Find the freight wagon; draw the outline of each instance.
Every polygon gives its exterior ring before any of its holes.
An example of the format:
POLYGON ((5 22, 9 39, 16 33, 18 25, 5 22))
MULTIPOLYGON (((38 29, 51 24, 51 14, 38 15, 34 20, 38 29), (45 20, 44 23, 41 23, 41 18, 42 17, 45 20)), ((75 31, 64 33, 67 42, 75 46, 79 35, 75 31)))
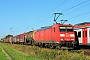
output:
POLYGON ((10 40, 10 38, 5 38, 3 42, 8 43, 10 40))
POLYGON ((25 44, 30 44, 31 46, 33 38, 33 32, 35 31, 30 31, 26 33, 25 36, 25 44))

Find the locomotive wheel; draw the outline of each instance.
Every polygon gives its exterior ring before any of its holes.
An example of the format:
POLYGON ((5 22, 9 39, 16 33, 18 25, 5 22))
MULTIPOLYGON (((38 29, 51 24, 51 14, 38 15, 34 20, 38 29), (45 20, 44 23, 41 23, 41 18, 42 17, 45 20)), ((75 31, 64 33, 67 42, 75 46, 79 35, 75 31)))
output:
POLYGON ((53 49, 55 48, 55 44, 50 44, 50 48, 53 49))
POLYGON ((61 49, 62 45, 61 47, 61 44, 56 44, 56 49, 61 49))
POLYGON ((60 46, 56 46, 56 49, 61 49, 61 47, 60 46))
POLYGON ((49 48, 48 43, 45 43, 45 48, 49 48))
POLYGON ((43 43, 40 43, 40 47, 43 48, 43 43))

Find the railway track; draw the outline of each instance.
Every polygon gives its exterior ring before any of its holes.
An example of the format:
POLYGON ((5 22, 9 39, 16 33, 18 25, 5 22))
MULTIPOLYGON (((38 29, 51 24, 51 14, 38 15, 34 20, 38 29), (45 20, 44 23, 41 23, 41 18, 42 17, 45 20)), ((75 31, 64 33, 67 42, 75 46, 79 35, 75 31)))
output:
POLYGON ((78 47, 79 49, 70 50, 71 53, 75 53, 74 52, 79 54, 79 53, 83 52, 84 54, 85 55, 90 56, 90 46, 80 46, 78 47))
POLYGON ((81 46, 80 50, 84 52, 84 55, 89 55, 90 57, 90 46, 81 46))
POLYGON ((84 52, 84 55, 86 55, 90 56, 90 49, 82 49, 80 50, 84 52))

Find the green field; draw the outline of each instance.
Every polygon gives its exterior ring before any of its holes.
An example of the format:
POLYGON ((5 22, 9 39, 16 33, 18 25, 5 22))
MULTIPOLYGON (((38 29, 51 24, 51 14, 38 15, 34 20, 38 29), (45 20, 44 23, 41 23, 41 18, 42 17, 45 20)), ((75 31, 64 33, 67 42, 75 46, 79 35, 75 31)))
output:
POLYGON ((1 47, 0 49, 0 60, 8 60, 5 54, 3 53, 1 47))
MULTIPOLYGON (((13 60, 45 60, 41 58, 36 56, 30 55, 25 55, 16 51, 10 47, 2 43, 0 43, 0 46, 3 47, 3 48, 12 59, 13 60)), ((5 55, 1 52, 1 51, 0 49, 1 54, 0 52, 0 57, 3 59, 0 59, 1 60, 5 60, 6 59, 7 60, 5 55)))
POLYGON ((75 51, 72 51, 75 53, 71 53, 67 50, 60 50, 50 49, 42 48, 34 46, 29 46, 16 44, 2 43, 0 43, 0 46, 3 47, 3 48, 12 59, 13 60, 90 60, 90 56, 86 56, 85 57, 84 52, 75 51), (80 53, 78 54, 77 52, 78 52, 80 53))

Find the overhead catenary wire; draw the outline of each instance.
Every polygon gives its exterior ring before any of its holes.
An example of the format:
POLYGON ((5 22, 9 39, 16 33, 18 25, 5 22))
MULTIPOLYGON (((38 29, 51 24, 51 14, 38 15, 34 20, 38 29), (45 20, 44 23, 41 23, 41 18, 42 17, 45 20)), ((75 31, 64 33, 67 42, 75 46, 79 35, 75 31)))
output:
POLYGON ((69 0, 66 0, 64 1, 60 4, 48 12, 37 19, 35 20, 38 20, 42 18, 48 14, 52 11, 56 9, 68 1, 69 0))
MULTIPOLYGON (((62 11, 63 12, 65 12, 69 10, 79 6, 89 1, 90 1, 90 0, 86 0, 86 1, 80 3, 67 9, 62 11)), ((40 19, 51 12, 52 11, 54 10, 69 0, 66 0, 59 5, 53 9, 49 12, 37 19, 38 21, 40 19)), ((53 16, 49 17, 45 19, 38 22, 34 23, 34 25, 44 21, 45 20, 47 20, 53 16)), ((30 27, 30 26, 29 25, 29 27, 30 27)))
POLYGON ((90 3, 87 4, 76 9, 64 15, 64 16, 68 14, 71 14, 73 12, 78 11, 78 10, 83 8, 89 5, 90 5, 90 3))
MULTIPOLYGON (((90 5, 90 2, 88 4, 86 4, 64 15, 64 16, 67 16, 67 14, 71 14, 72 12, 78 11, 79 9, 81 9, 87 6, 90 5)), ((78 16, 79 17, 79 16, 82 16, 82 14, 80 14, 76 16, 67 19, 72 19, 72 18, 76 18, 78 16)), ((84 13, 86 15, 86 13, 84 13)), ((88 13, 87 14, 88 14, 88 13)))
MULTIPOLYGON (((86 0, 86 1, 80 3, 67 9, 61 12, 65 12, 71 9, 81 5, 89 1, 90 1, 90 0, 86 0)), ((61 6, 61 4, 63 4, 68 0, 65 0, 65 1, 59 5, 55 8, 53 10, 60 6, 61 6)), ((49 11, 47 14, 50 13, 49 11)), ((89 5, 88 3, 87 5, 89 5)), ((46 19, 45 18, 45 20, 46 20, 46 19)))
MULTIPOLYGON (((89 1, 90 1, 90 0, 86 0, 86 1, 80 3, 76 5, 71 7, 72 8, 69 8, 61 12, 65 12, 71 9, 81 5, 89 1)), ((67 0, 66 0, 61 4, 65 3, 67 0)), ((59 5, 60 7, 61 5, 62 4, 59 5)), ((89 5, 88 3, 87 5, 89 5)), ((54 9, 53 8, 53 10, 54 10, 54 9)), ((48 11, 48 13, 49 13, 49 12, 48 11)), ((45 20, 46 20, 46 19, 45 18, 45 20)), ((44 21, 44 20, 43 19, 43 21, 44 21)))
POLYGON ((86 1, 80 3, 67 9, 61 12, 65 12, 76 7, 81 5, 89 1, 90 1, 90 0, 86 0, 86 1))
MULTIPOLYGON (((34 26, 40 23, 49 19, 53 17, 53 14, 47 18, 35 23, 33 25, 34 26)), ((29 28, 33 28, 32 25, 30 26, 27 28, 24 29, 30 30, 29 29, 29 28)))
MULTIPOLYGON (((35 20, 38 20, 42 18, 48 14, 52 11, 56 9, 68 1, 69 0, 66 0, 64 1, 60 4, 54 8, 50 11, 43 15, 37 19, 35 20)), ((38 22, 34 23, 33 25, 37 24, 44 21, 45 20, 47 20, 53 16, 51 16, 47 18, 38 22)), ((29 27, 31 27, 30 25, 29 27)), ((53 14, 52 13, 52 15, 53 15, 53 14)))
MULTIPOLYGON (((64 12, 65 12, 71 9, 79 6, 85 3, 90 1, 90 0, 87 0, 83 2, 71 7, 71 8, 64 10, 64 12)), ((85 12, 87 13, 79 14, 79 15, 68 18, 69 19, 71 19, 79 17, 83 15, 89 14, 90 12, 85 12)), ((89 5, 90 3, 87 4, 73 11, 72 12, 73 12, 85 7, 89 5)), ((67 16, 66 15, 71 13, 71 12, 66 14, 63 16, 67 16)))
MULTIPOLYGON (((85 3, 89 1, 90 1, 90 0, 87 0, 83 2, 72 7, 62 11, 63 12, 65 12, 76 7, 85 3)), ((65 0, 64 2, 59 5, 55 8, 53 9, 49 12, 37 19, 38 20, 50 13, 52 11, 59 7, 63 4, 69 0, 65 0)), ((90 12, 86 12, 88 13, 81 14, 67 19, 70 19, 78 17, 84 15, 89 14, 90 12)), ((34 23, 34 25, 44 21, 49 19, 53 16, 51 16, 38 22, 34 23)))
POLYGON ((36 23, 37 24, 40 22, 46 21, 47 20, 51 18, 52 16, 53 18, 53 14, 49 17, 36 23))
POLYGON ((67 19, 71 19, 84 15, 89 14, 90 12, 87 12, 82 14, 69 18, 67 19))

